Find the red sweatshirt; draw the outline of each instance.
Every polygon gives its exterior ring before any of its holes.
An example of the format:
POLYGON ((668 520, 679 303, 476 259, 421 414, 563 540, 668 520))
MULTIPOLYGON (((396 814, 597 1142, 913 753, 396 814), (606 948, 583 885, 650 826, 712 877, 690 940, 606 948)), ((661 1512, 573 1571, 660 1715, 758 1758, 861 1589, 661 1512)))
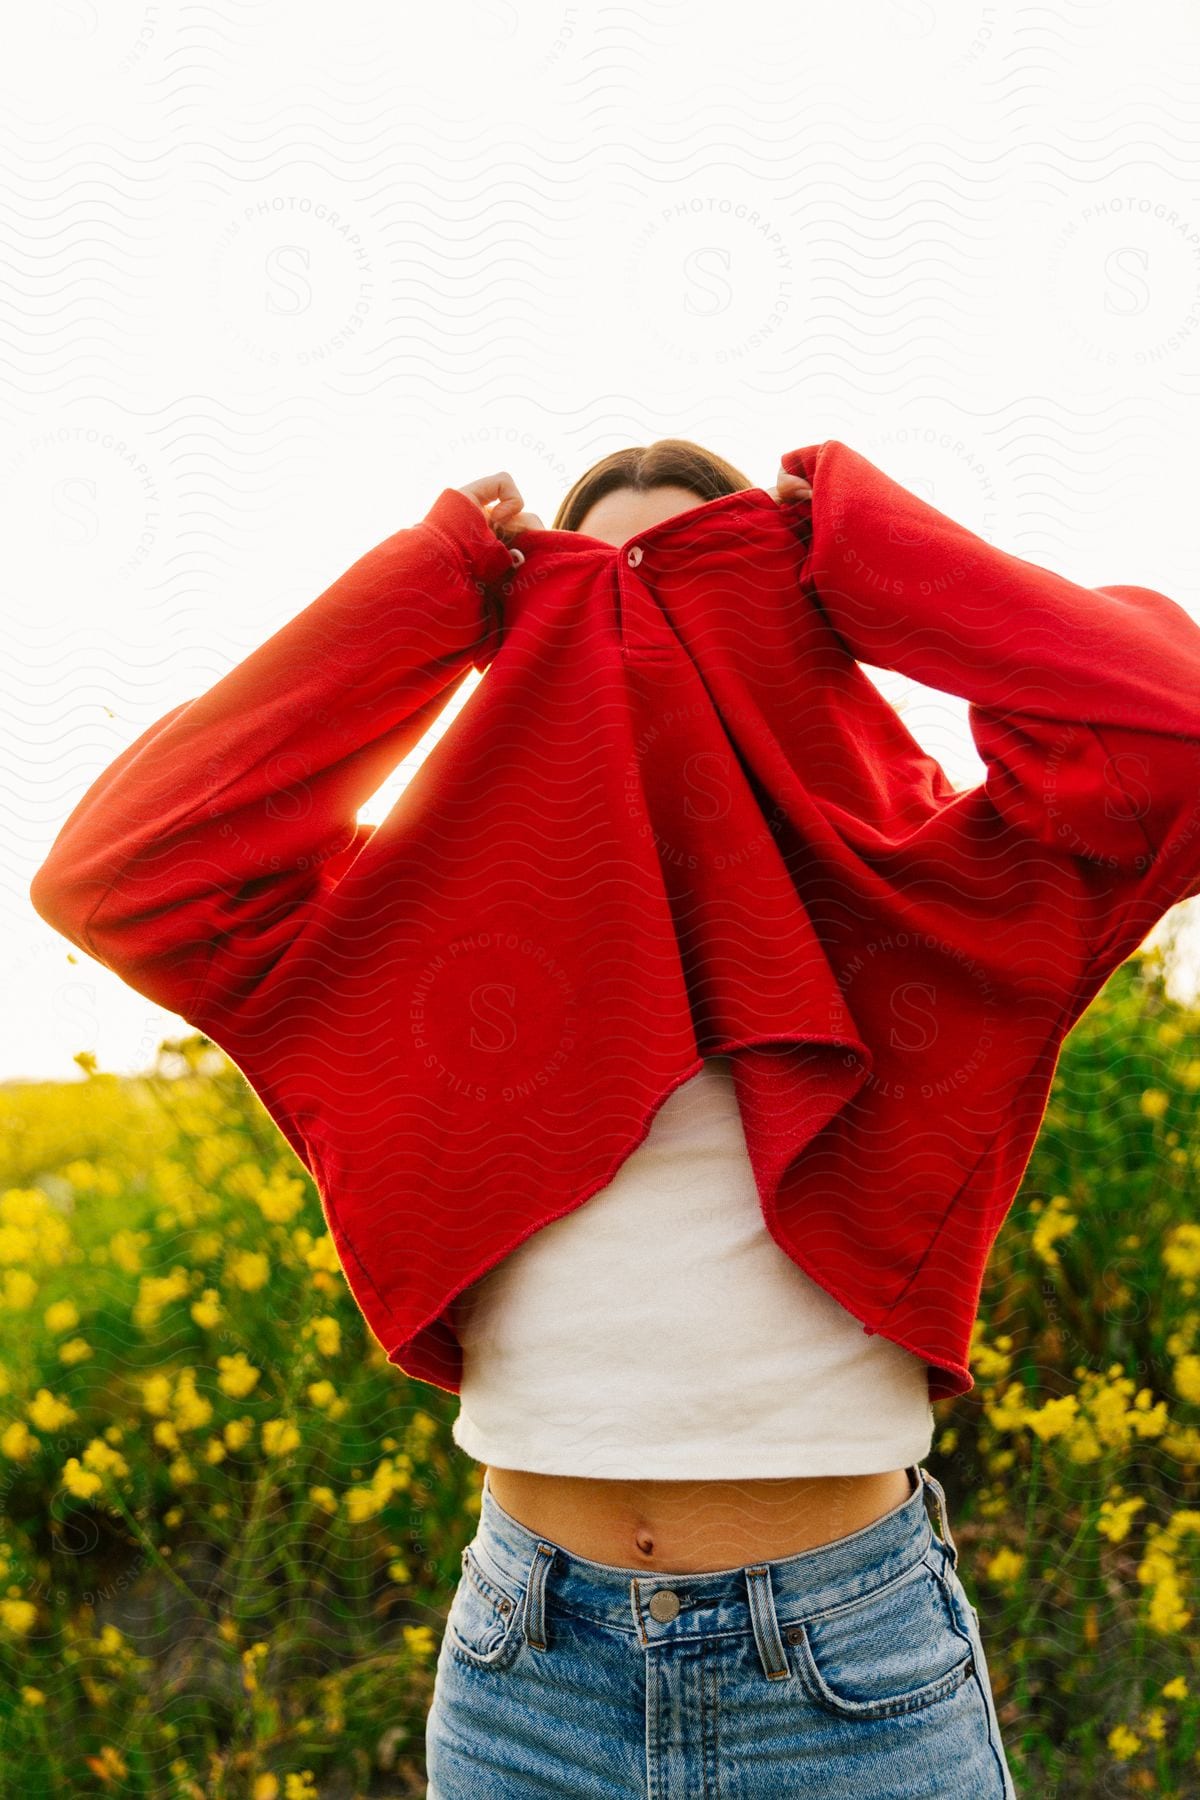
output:
MULTIPOLYGON (((30 890, 40 916, 134 987, 210 1036, 237 1064, 315 1181, 353 1295, 390 1359, 413 1377, 457 1393, 463 1360, 447 1314, 451 1300, 520 1242, 609 1183, 668 1094, 712 1055, 728 1052, 766 1226, 785 1253, 865 1324, 928 1361, 933 1399, 971 1390, 967 1354, 987 1255, 1027 1166, 1066 1031, 1171 904, 1200 891, 1200 628, 1174 600, 1140 586, 1083 587, 981 540, 835 439, 784 456, 814 497, 782 506, 758 487, 694 506, 619 546, 549 528, 521 533, 519 567, 470 498, 446 488, 421 522, 390 535, 215 685, 148 728, 91 787, 68 818, 30 890), (897 670, 965 700, 986 778, 958 791, 857 664, 897 670), (470 667, 487 673, 381 824, 359 825, 355 814, 426 730, 470 667)), ((663 1329, 687 1296, 662 1293, 663 1329)))

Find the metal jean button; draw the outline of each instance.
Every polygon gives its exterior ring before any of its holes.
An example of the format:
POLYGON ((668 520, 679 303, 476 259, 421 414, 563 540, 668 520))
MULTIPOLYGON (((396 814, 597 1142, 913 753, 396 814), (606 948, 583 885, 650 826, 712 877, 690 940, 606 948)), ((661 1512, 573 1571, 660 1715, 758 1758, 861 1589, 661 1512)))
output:
POLYGON ((652 1617, 658 1622, 668 1622, 676 1617, 680 1610, 680 1601, 677 1593, 672 1590, 659 1590, 652 1597, 649 1604, 649 1610, 652 1617))

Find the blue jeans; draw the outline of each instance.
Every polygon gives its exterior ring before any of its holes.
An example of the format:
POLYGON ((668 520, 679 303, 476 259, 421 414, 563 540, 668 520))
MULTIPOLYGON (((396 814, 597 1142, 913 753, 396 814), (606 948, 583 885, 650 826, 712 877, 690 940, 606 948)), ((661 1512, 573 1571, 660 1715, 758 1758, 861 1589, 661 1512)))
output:
POLYGON ((649 1573, 593 1562, 539 1537, 502 1510, 485 1483, 477 1532, 466 1549, 440 1649, 426 1733, 429 1800, 693 1800, 779 1800, 801 1795, 833 1800, 1014 1800, 976 1614, 961 1584, 943 1489, 922 1465, 911 1466, 909 1499, 864 1528, 798 1555, 700 1574, 649 1573), (939 1534, 935 1536, 925 1502, 928 1489, 938 1504, 939 1534))

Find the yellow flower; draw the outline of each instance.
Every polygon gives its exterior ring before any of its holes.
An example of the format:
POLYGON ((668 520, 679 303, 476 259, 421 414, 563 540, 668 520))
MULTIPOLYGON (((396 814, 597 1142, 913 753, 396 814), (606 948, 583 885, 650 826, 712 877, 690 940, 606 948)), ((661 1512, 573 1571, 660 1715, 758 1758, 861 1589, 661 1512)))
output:
POLYGON ((241 1661, 244 1686, 248 1692, 255 1692, 258 1688, 258 1672, 260 1664, 270 1651, 267 1643, 259 1641, 242 1652, 241 1661))
POLYGON ((1166 1726, 1165 1713, 1161 1707, 1154 1707, 1147 1710, 1142 1719, 1141 1726, 1147 1736, 1153 1741, 1161 1741, 1165 1735, 1166 1726))
POLYGON ((1020 1430, 1026 1421, 1027 1413, 1024 1386, 1019 1382, 1012 1382, 1000 1393, 986 1397, 984 1404, 985 1416, 997 1433, 1020 1430))
POLYGON ((129 1476, 129 1467, 123 1456, 102 1438, 94 1438, 89 1442, 84 1451, 82 1460, 86 1466, 101 1473, 109 1473, 118 1479, 129 1476))
POLYGON ((304 1257, 304 1261, 312 1270, 335 1274, 340 1271, 341 1266, 332 1236, 327 1232, 321 1235, 304 1257))
POLYGON ((236 1452, 244 1448, 251 1436, 253 1427, 252 1421, 247 1419, 228 1421, 223 1430, 223 1439, 230 1450, 236 1452))
POLYGON ((0 1221, 3 1225, 35 1229, 43 1215, 47 1205, 47 1196, 39 1189, 22 1189, 14 1188, 6 1191, 0 1198, 0 1221))
POLYGON ((970 1356, 970 1366, 980 1382, 984 1384, 998 1380, 1011 1372, 1012 1356, 1004 1353, 997 1348, 980 1341, 973 1346, 970 1356))
POLYGON ((318 1381, 308 1384, 307 1393, 312 1405, 319 1409, 328 1407, 337 1396, 337 1391, 333 1383, 326 1378, 318 1381))
POLYGON ((12 1598, 0 1599, 0 1626, 16 1635, 26 1635, 32 1628, 36 1619, 36 1606, 27 1600, 12 1598))
POLYGON ((231 1167, 238 1162, 243 1146, 235 1135, 228 1133, 218 1134, 202 1139, 191 1147, 196 1173, 202 1185, 211 1186, 231 1167))
POLYGON ((1166 1348, 1169 1355, 1176 1358, 1183 1356, 1193 1348, 1200 1323, 1200 1313, 1193 1309, 1185 1312, 1180 1318, 1176 1327, 1166 1338, 1166 1348))
POLYGON ((172 1483, 176 1487, 188 1486, 196 1480, 196 1474, 194 1467, 186 1455, 179 1455, 168 1466, 168 1474, 172 1483))
POLYGON ((16 1267, 23 1264, 35 1262, 37 1254, 37 1242, 35 1233, 8 1226, 0 1226, 0 1263, 16 1267))
POLYGON ((76 1418, 76 1410, 45 1387, 40 1387, 26 1409, 27 1415, 36 1428, 45 1432, 53 1432, 76 1418))
POLYGON ((37 1442, 23 1420, 15 1419, 0 1434, 0 1452, 11 1461, 20 1462, 25 1461, 32 1453, 37 1446, 37 1442))
POLYGON ((1137 1754, 1141 1747, 1141 1742, 1129 1728, 1123 1724, 1118 1724, 1108 1733, 1107 1744, 1119 1760, 1124 1761, 1137 1754))
POLYGON ((270 1276, 270 1262, 263 1252, 242 1251, 237 1253, 230 1261, 230 1277, 243 1291, 256 1292, 266 1285, 270 1276))
POLYGON ((210 1438, 204 1448, 205 1460, 211 1465, 216 1465, 221 1463, 226 1459, 228 1452, 225 1444, 218 1438, 210 1438))
POLYGON ((64 1467, 61 1480, 69 1493, 78 1498, 89 1499, 101 1490, 103 1484, 100 1476, 84 1469, 78 1458, 70 1457, 64 1467))
POLYGON ((73 1301, 69 1299, 63 1299, 48 1306, 43 1316, 47 1328, 55 1333, 73 1329, 79 1323, 79 1313, 73 1301))
POLYGON ((38 1283, 26 1270, 13 1268, 5 1271, 1 1304, 8 1309, 14 1311, 25 1311, 31 1308, 38 1290, 38 1283))
POLYGON ((1151 1390, 1143 1389, 1138 1394, 1128 1418, 1137 1436, 1143 1438, 1152 1438, 1161 1436, 1168 1424, 1166 1401, 1151 1404, 1151 1390))
POLYGON ((338 1319, 331 1315, 321 1315, 311 1320, 311 1330, 319 1353, 328 1357, 336 1357, 341 1351, 341 1328, 338 1319))
POLYGON ((143 1231, 136 1232, 122 1229, 118 1231, 110 1238, 108 1248, 113 1261, 125 1273, 139 1273, 142 1267, 142 1251, 151 1241, 151 1233, 143 1231))
POLYGON ((1077 1215, 1069 1211, 1070 1202, 1067 1196, 1055 1195, 1051 1200, 1034 1227, 1031 1237, 1031 1243, 1035 1254, 1051 1267, 1058 1267, 1060 1260, 1057 1252, 1053 1247, 1056 1241, 1071 1234, 1078 1223, 1077 1215))
POLYGON ((279 1790, 278 1778, 272 1772, 264 1772, 255 1777, 252 1792, 252 1800, 278 1800, 279 1790))
POLYGON ((280 1456, 286 1455, 300 1444, 301 1440, 300 1434, 293 1422, 282 1419, 264 1421, 262 1428, 262 1441, 265 1454, 280 1456))
POLYGON ((1027 1411, 1024 1421, 1044 1443, 1064 1434, 1074 1422, 1078 1409, 1078 1401, 1075 1396, 1070 1394, 1049 1400, 1040 1409, 1027 1411))
POLYGON ((1174 1380, 1176 1392, 1182 1399, 1191 1404, 1200 1404, 1200 1355, 1189 1353, 1179 1358, 1174 1367, 1174 1380))
POLYGON ((351 1523, 362 1523, 378 1514, 386 1502, 384 1497, 371 1487, 355 1486, 347 1489, 344 1498, 347 1515, 351 1523))
POLYGON ((43 1706, 46 1702, 46 1697, 44 1691, 32 1685, 25 1685, 20 1690, 24 1703, 30 1706, 43 1706))
POLYGON ((165 1416, 170 1404, 171 1385, 168 1376, 161 1374, 154 1374, 142 1379, 142 1403, 145 1411, 154 1416, 165 1416))
POLYGON ((1200 1276, 1200 1225, 1186 1220, 1174 1226, 1167 1234, 1163 1249, 1163 1261, 1169 1273, 1183 1279, 1194 1279, 1200 1276))
POLYGON ((1107 1499, 1102 1502, 1097 1528, 1101 1534, 1114 1543, 1123 1542, 1128 1535, 1134 1514, 1146 1505, 1144 1499, 1135 1497, 1117 1502, 1107 1499))
POLYGON ((303 1201, 304 1183, 296 1174, 291 1163, 278 1160, 266 1171, 261 1163, 246 1165, 250 1196, 266 1217, 273 1218, 273 1204, 281 1198, 289 1202, 295 1200, 298 1204, 288 1206, 281 1214, 278 1222, 288 1222, 303 1201))
POLYGON ((25 1274, 20 1265, 39 1265, 47 1268, 64 1264, 71 1244, 70 1226, 64 1218, 51 1208, 47 1195, 42 1190, 13 1188, 0 1196, 0 1264, 12 1265, 12 1272, 25 1274))
POLYGON ((1183 1699, 1188 1697, 1189 1690, 1186 1679, 1181 1675, 1173 1678, 1164 1685, 1161 1690, 1164 1697, 1175 1699, 1183 1699))
POLYGON ((146 1330, 157 1324, 164 1310, 175 1301, 187 1297, 191 1287, 190 1275, 182 1266, 176 1266, 165 1276, 143 1275, 139 1283, 138 1295, 132 1309, 132 1319, 139 1329, 146 1330))
POLYGON ((422 1625, 408 1625, 403 1628, 403 1638, 410 1653, 419 1658, 426 1658, 432 1655, 436 1647, 435 1639, 429 1626, 422 1625))
POLYGON ((218 1289, 206 1288, 200 1299, 193 1303, 190 1309, 193 1320, 203 1329, 214 1329, 221 1320, 222 1310, 218 1289))
POLYGON ((319 1800, 319 1791, 315 1785, 312 1770, 306 1769, 298 1773, 285 1774, 285 1800, 319 1800))
POLYGON ((1154 1089, 1146 1089, 1141 1096, 1141 1110, 1144 1116, 1154 1119, 1162 1118, 1168 1109, 1170 1102, 1170 1097, 1168 1093, 1162 1090, 1154 1089))
POLYGON ((69 1367, 92 1357, 94 1353, 89 1343, 81 1337, 75 1337, 64 1342, 59 1349, 59 1359, 64 1365, 69 1367))
POLYGON ((1183 1604, 1179 1581, 1175 1569, 1168 1569, 1161 1574, 1152 1590, 1148 1617, 1152 1629, 1164 1635, 1181 1632, 1193 1615, 1183 1604))
POLYGON ((1130 1379, 1122 1377, 1103 1384, 1089 1385, 1085 1398, 1092 1425, 1101 1441, 1109 1447, 1124 1448, 1129 1444, 1132 1429, 1128 1416, 1128 1401, 1133 1392, 1134 1384, 1130 1379))
POLYGON ((411 1578, 411 1570, 407 1562, 402 1559, 398 1558, 389 1562, 387 1566, 388 1574, 391 1579, 399 1584, 407 1583, 411 1578))
POLYGON ((244 1397, 253 1391, 260 1379, 261 1372, 249 1362, 244 1352, 239 1351, 233 1355, 218 1357, 218 1384, 222 1392, 231 1397, 244 1397))
POLYGON ((287 1174, 278 1166, 272 1173, 269 1182, 253 1198, 267 1220, 273 1223, 286 1223, 291 1220, 304 1204, 304 1182, 287 1174))
POLYGON ((1089 1422, 1081 1419, 1072 1430, 1067 1441, 1068 1454, 1075 1463, 1086 1464, 1097 1461, 1101 1454, 1101 1445, 1089 1422))
POLYGON ((315 1486, 309 1489, 309 1495, 314 1504, 331 1516, 336 1514, 338 1506, 337 1496, 328 1486, 315 1486))
POLYGON ((199 1394, 195 1386, 196 1376, 194 1369, 185 1368, 181 1373, 174 1398, 174 1408, 175 1422, 180 1430, 194 1430, 202 1428, 210 1422, 213 1410, 211 1402, 199 1394))
POLYGON ((987 1577, 999 1586, 1013 1586, 1025 1565, 1025 1556, 1007 1547, 1002 1547, 987 1561, 986 1570, 987 1577))

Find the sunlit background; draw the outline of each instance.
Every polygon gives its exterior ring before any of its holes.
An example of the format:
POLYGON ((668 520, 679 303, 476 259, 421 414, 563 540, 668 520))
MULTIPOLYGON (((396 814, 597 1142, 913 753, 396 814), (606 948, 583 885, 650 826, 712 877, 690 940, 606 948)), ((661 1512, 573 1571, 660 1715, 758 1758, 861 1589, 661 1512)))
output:
MULTIPOLYGON (((509 4, 190 7, 69 1, 9 12, 5 29, 4 351, 0 367, 5 650, 0 707, 5 772, 1 1078, 76 1076, 80 1050, 113 1073, 141 1070, 180 1024, 67 943, 32 912, 27 885, 84 788, 151 722, 216 681, 382 537, 422 516, 441 490, 506 467, 546 524, 574 476, 610 449, 667 435, 692 436, 769 486, 785 450, 837 437, 998 546, 1087 583, 1154 586, 1200 617, 1197 446, 1200 392, 1200 25, 1180 6, 1027 8, 888 0, 853 7, 509 4)), ((981 779, 963 701, 870 671, 956 783, 981 779)), ((1173 981, 1182 998, 1200 983, 1194 901, 1159 928, 1182 922, 1173 981)), ((430 739, 363 810, 382 819, 430 739)))

